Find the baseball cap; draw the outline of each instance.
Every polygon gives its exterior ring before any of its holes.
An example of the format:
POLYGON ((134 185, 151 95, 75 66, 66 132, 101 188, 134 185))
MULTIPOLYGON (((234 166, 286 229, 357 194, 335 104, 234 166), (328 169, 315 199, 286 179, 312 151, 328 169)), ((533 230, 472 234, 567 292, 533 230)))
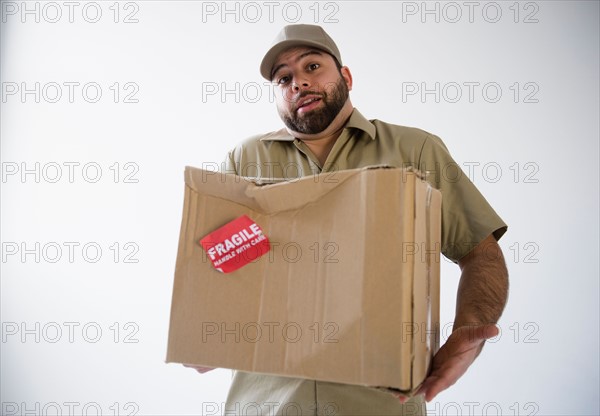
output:
POLYGON ((334 56, 340 64, 342 63, 340 52, 332 38, 327 34, 323 28, 317 25, 299 24, 295 24, 286 26, 279 32, 272 45, 263 58, 260 67, 260 73, 266 79, 271 81, 271 72, 278 55, 285 50, 291 47, 298 46, 311 46, 322 50, 334 56))

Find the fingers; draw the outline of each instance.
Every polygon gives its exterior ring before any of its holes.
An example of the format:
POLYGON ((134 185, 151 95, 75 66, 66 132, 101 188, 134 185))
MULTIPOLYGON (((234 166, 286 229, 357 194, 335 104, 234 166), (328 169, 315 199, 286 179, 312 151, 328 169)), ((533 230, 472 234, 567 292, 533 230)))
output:
POLYGON ((395 397, 403 404, 411 398, 403 394, 399 393, 392 393, 394 397, 395 397))
MULTIPOLYGON (((440 349, 434 357, 433 370, 431 374, 425 380, 415 394, 419 395, 423 394, 428 402, 432 400, 441 392, 454 385, 459 378, 465 373, 476 357, 481 349, 485 340, 495 337, 499 334, 499 328, 494 324, 482 324, 478 325, 466 325, 455 329, 450 336, 447 341, 440 349)), ((400 394, 394 394, 402 404, 410 398, 400 394)))
POLYGON ((439 376, 433 374, 427 378, 418 390, 416 394, 424 394, 426 401, 431 401, 441 392, 452 386, 464 372, 463 370, 454 366, 438 372, 439 376))
POLYGON ((192 368, 199 372, 200 373, 205 373, 210 371, 214 369, 215 368, 209 367, 195 366, 193 365, 183 364, 184 367, 192 368))
POLYGON ((417 392, 417 394, 425 394, 425 401, 431 401, 441 392, 454 384, 466 371, 478 354, 485 340, 497 336, 499 332, 498 328, 495 324, 476 325, 470 325, 457 328, 438 352, 434 358, 433 370, 429 377, 425 380, 417 392))
POLYGON ((417 394, 424 394, 426 401, 430 401, 439 393, 455 384, 458 379, 465 373, 472 361, 463 357, 450 357, 439 365, 423 383, 417 392, 417 394))

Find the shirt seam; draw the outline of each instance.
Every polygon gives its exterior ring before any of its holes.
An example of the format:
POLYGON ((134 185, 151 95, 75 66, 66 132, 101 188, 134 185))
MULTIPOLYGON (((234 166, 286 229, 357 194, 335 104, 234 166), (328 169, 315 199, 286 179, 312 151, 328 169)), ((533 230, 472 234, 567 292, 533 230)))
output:
MULTIPOLYGON (((426 144, 430 138, 430 134, 427 134, 427 135, 422 145, 420 150, 417 165, 416 167, 419 171, 421 168, 421 163, 424 150, 426 144)), ((426 175, 426 172, 422 172, 422 173, 426 175)))

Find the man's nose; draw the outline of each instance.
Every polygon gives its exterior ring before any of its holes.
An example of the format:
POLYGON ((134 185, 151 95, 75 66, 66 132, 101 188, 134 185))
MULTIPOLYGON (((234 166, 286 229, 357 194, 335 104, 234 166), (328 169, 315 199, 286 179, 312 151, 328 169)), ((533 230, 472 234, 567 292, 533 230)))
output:
POLYGON ((308 80, 305 79, 299 80, 294 79, 292 83, 292 87, 294 91, 299 91, 300 89, 304 89, 308 88, 310 84, 309 84, 308 80))

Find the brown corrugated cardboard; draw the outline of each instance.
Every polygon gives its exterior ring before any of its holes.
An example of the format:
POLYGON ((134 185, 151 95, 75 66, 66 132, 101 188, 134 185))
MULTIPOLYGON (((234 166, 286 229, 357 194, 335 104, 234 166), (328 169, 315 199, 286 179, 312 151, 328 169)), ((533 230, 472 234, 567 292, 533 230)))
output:
POLYGON ((411 393, 424 379, 439 343, 439 267, 441 194, 420 178, 418 173, 394 168, 375 168, 341 171, 302 178, 294 181, 261 186, 238 176, 187 167, 185 173, 185 198, 174 285, 167 356, 167 361, 209 367, 218 367, 352 384, 387 387, 411 393), (270 241, 271 249, 267 254, 228 274, 216 271, 199 242, 203 236, 245 214, 258 224, 270 241))

